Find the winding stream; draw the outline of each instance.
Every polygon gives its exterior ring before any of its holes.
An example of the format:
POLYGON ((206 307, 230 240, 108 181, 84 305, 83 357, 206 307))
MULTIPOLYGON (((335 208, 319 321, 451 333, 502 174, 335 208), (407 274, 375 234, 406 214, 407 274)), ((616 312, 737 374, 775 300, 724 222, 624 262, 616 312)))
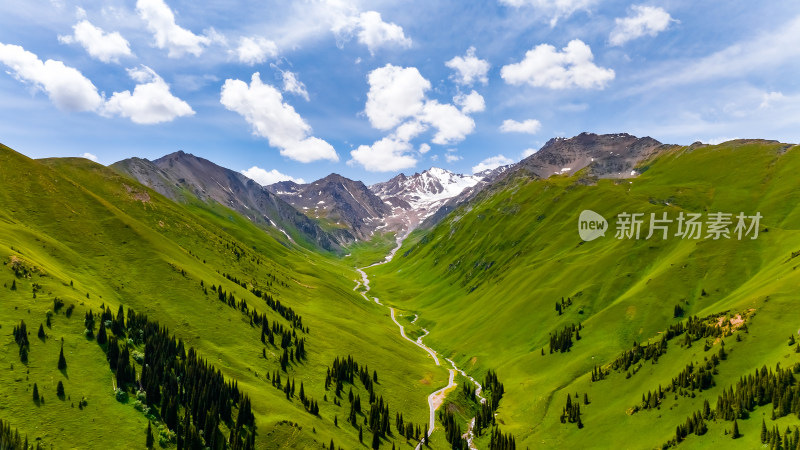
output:
MULTIPOLYGON (((443 403, 448 392, 456 386, 455 379, 456 371, 476 385, 475 395, 483 404, 487 400, 481 396, 482 386, 473 378, 469 376, 455 364, 452 360, 445 358, 450 364, 448 385, 432 393, 428 397, 429 411, 428 437, 432 434, 435 428, 435 412, 443 403)), ((387 256, 384 261, 361 268, 355 268, 362 276, 362 281, 356 280, 356 285, 352 290, 356 290, 363 285, 365 290, 360 293, 368 302, 374 301, 378 305, 384 306, 376 296, 371 299, 367 294, 370 289, 368 276, 363 269, 385 264, 391 261, 401 246, 405 236, 398 236, 397 245, 387 256)), ((404 328, 396 319, 394 307, 387 307, 390 311, 390 316, 393 322, 399 327, 400 335, 405 339, 424 350, 431 356, 437 366, 441 365, 437 352, 423 343, 423 338, 429 334, 429 330, 422 328, 424 334, 414 341, 406 335, 404 328)), ((467 441, 471 450, 478 450, 474 443, 474 428, 476 420, 472 418, 467 431, 463 436, 467 441)), ((420 450, 422 446, 422 440, 416 446, 415 450, 420 450)), ((420 317, 416 315, 412 324, 420 317)))

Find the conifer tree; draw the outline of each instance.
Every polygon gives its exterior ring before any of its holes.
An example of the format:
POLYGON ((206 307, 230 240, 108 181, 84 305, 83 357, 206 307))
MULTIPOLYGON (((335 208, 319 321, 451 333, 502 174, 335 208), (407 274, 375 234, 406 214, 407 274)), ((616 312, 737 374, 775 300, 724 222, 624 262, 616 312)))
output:
POLYGON ((64 388, 62 381, 59 381, 57 387, 57 396, 61 398, 62 397, 65 395, 64 388))
POLYGON ((17 289, 16 285, 16 281, 14 280, 12 280, 11 290, 14 291, 18 290, 17 289))
POLYGON ((67 368, 67 364, 63 353, 63 344, 60 351, 60 353, 58 363, 58 369, 60 370, 64 370, 67 368))
POLYGON ((735 419, 734 419, 732 431, 732 439, 736 439, 740 437, 741 436, 739 432, 737 420, 735 419))
POLYGON ((34 402, 38 402, 39 400, 39 394, 38 387, 36 383, 34 383, 33 388, 32 395, 34 402))
POLYGON ((107 334, 106 329, 104 323, 101 319, 100 326, 96 339, 98 344, 102 345, 106 343, 107 341, 107 334))
POLYGON ((151 449, 153 448, 154 444, 154 438, 152 430, 151 422, 149 421, 148 420, 148 425, 146 439, 146 448, 151 449))
POLYGON ((372 445, 371 446, 373 450, 378 450, 380 446, 380 438, 379 433, 376 429, 373 433, 372 445))
POLYGON ((45 338, 45 334, 43 325, 40 322, 40 326, 38 332, 38 336, 40 339, 44 339, 45 338))

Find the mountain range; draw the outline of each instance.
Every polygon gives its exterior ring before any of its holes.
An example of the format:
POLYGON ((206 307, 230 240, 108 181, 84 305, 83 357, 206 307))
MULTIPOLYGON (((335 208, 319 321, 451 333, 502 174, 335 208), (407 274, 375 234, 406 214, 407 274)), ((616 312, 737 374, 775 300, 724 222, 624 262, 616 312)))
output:
POLYGON ((588 175, 600 178, 623 178, 636 176, 633 166, 668 147, 649 137, 639 138, 626 134, 599 135, 590 133, 583 133, 571 139, 552 138, 539 151, 517 163, 483 171, 471 175, 459 174, 435 167, 411 175, 399 174, 389 180, 368 186, 335 173, 306 185, 285 180, 265 187, 239 173, 219 166, 207 160, 180 151, 152 161, 136 158, 127 159, 111 165, 114 170, 127 175, 173 200, 184 202, 214 202, 236 211, 268 231, 279 231, 286 240, 307 243, 328 251, 341 252, 342 248, 357 241, 368 241, 378 232, 394 232, 405 236, 426 221, 426 226, 432 226, 456 206, 472 198, 488 186, 512 174, 524 171, 537 177, 546 178, 554 174, 569 175, 584 170, 588 175))
POLYGON ((800 282, 800 146, 768 140, 735 140, 720 144, 664 145, 650 138, 585 133, 568 139, 553 139, 523 162, 465 176, 435 168, 368 186, 334 174, 309 184, 283 182, 266 187, 202 158, 179 152, 151 161, 131 158, 107 167, 83 158, 30 159, 0 144, 0 388, 0 446, 22 448, 24 439, 56 448, 294 448, 415 448, 534 448, 796 448, 800 443, 800 341, 796 290, 800 282), (585 241, 579 231, 588 210, 606 232, 585 241), (632 213, 641 218, 641 234, 627 233, 622 226, 632 213), (687 233, 691 217, 699 220, 701 233, 687 233))

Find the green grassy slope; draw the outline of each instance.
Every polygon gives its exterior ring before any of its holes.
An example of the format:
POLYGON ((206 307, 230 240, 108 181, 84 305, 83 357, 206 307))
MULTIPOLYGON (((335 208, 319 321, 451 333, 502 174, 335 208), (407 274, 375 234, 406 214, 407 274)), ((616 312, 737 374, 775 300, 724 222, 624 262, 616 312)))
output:
MULTIPOLYGON (((333 392, 323 390, 326 370, 336 356, 350 355, 378 372, 381 381, 375 391, 389 401, 392 417, 396 411, 418 424, 427 418, 426 394, 447 382, 447 372, 437 367, 418 348, 401 339, 383 309, 364 301, 353 289, 356 275, 351 266, 294 246, 287 247, 236 214, 202 205, 178 205, 102 166, 83 159, 32 160, 0 146, 0 258, 4 263, 0 271, 0 364, 0 415, 32 440, 59 448, 143 448, 147 418, 130 403, 117 403, 112 388, 113 374, 96 342, 84 338, 83 314, 91 308, 96 314, 103 303, 116 312, 119 305, 147 314, 195 349, 251 397, 258 429, 257 448, 318 447, 332 439, 347 449, 357 446, 357 431, 345 423, 349 409, 346 397, 342 406, 333 406, 333 392), (307 336, 308 361, 291 366, 283 376, 304 382, 305 392, 320 403, 320 418, 306 412, 296 397, 290 402, 264 378, 266 373, 280 370, 280 349, 261 344, 259 328, 251 327, 246 316, 201 290, 200 284, 221 286, 273 321, 288 327, 289 323, 243 287, 223 277, 226 273, 252 287, 258 286, 298 312, 311 331, 307 336), (30 332, 29 363, 21 364, 11 330, 24 319, 30 332), (45 341, 35 337, 39 324, 44 322, 56 296, 76 308, 69 319, 62 310, 54 314, 45 341), (55 367, 62 338, 68 369, 63 373, 55 367), (31 399, 32 383, 36 383, 46 402, 38 407, 31 399), (57 382, 63 381, 67 397, 62 401, 54 395, 57 382), (88 407, 78 409, 80 398, 88 399, 88 407), (337 415, 340 427, 332 425, 337 415)), ((395 444, 405 446, 405 439, 396 439, 395 444)), ((365 397, 363 386, 354 390, 365 397)))
MULTIPOLYGON (((503 430, 515 434, 518 446, 534 448, 606 448, 614 443, 625 448, 655 448, 673 437, 677 428, 708 399, 714 409, 720 391, 763 365, 787 367, 800 359, 786 343, 790 335, 797 334, 799 274, 792 252, 800 249, 800 148, 768 141, 734 141, 716 146, 673 149, 642 166, 643 175, 631 180, 587 180, 581 174, 534 181, 516 177, 457 210, 430 231, 414 233, 390 264, 370 269, 374 295, 410 314, 422 314, 417 324, 432 331, 425 341, 480 380, 487 369, 495 369, 507 388, 497 416, 503 430), (721 347, 719 340, 706 352, 702 340, 685 349, 676 338, 656 365, 648 361, 628 380, 625 372, 612 371, 605 381, 590 382, 593 365, 608 365, 634 342, 646 342, 682 319, 673 317, 674 305, 682 305, 686 316, 745 313, 753 309, 756 314, 747 320, 748 333, 740 332, 741 343, 728 336, 724 343, 731 356, 719 365, 714 387, 691 398, 668 399, 659 410, 628 414, 646 392, 668 384, 689 362, 702 362, 721 347), (579 213, 588 208, 610 219, 623 212, 645 213, 644 238, 650 213, 667 213, 673 220, 682 212, 763 214, 758 240, 683 240, 677 237, 634 240, 615 240, 613 227, 606 236, 584 244, 577 234, 579 213), (582 408, 584 429, 558 421, 567 395, 588 392, 591 404, 582 408), (548 354, 549 334, 574 323, 584 327, 570 352, 548 354), (570 296, 574 303, 558 316, 554 303, 570 296)), ((771 430, 770 408, 762 407, 750 419, 737 422, 744 437, 735 441, 725 434, 733 423, 724 421, 709 423, 709 434, 690 437, 681 446, 751 448, 758 445, 762 412, 771 430)), ((795 415, 777 420, 780 429, 800 423, 795 415)), ((482 437, 478 445, 488 445, 488 437, 482 437)))

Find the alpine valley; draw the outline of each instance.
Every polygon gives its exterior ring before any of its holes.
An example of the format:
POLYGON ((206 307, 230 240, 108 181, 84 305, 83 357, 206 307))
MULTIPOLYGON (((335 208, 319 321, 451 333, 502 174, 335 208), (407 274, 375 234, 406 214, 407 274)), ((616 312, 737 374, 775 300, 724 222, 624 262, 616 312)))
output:
POLYGON ((180 151, 153 160, 130 158, 106 166, 81 158, 31 159, 6 146, 0 148, 0 448, 233 448, 513 449, 520 448, 800 448, 800 304, 797 297, 800 284, 800 146, 768 140, 735 140, 717 144, 672 145, 633 135, 584 133, 571 138, 554 138, 520 162, 466 175, 435 167, 370 185, 334 173, 307 184, 284 181, 266 186, 208 160, 180 151), (587 209, 608 220, 603 235, 584 241, 579 233, 581 214, 587 209), (642 219, 641 235, 620 227, 624 217, 642 219), (699 217, 709 226, 691 237, 686 217, 699 217), (725 230, 716 234, 708 222, 717 217, 725 230))

